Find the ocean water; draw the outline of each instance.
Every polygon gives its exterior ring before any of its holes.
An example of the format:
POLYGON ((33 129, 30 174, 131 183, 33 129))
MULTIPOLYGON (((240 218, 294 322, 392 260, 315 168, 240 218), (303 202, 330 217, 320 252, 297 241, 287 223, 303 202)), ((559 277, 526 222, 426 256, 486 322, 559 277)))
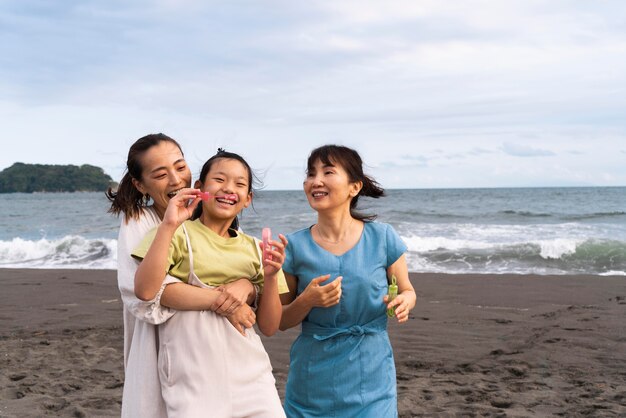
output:
MULTIPOLYGON (((626 275, 626 187, 607 188, 557 188, 388 190, 388 195, 380 200, 366 199, 359 203, 363 212, 378 214, 378 220, 392 224, 404 240, 409 249, 407 256, 410 272, 626 275)), ((44 193, 40 194, 0 194, 0 267, 49 268, 94 268, 115 269, 119 219, 107 213, 108 203, 103 193, 44 193)), ((268 226, 274 231, 286 233, 312 225, 316 218, 302 191, 259 191, 252 207, 241 215, 241 225, 246 232, 260 237, 261 227, 268 226)))

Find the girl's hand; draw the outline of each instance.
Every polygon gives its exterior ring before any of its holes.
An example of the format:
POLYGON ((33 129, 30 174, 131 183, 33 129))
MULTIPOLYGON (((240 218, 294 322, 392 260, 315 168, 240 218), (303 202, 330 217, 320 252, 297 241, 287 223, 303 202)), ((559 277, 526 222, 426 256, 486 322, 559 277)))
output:
POLYGON ((328 307, 333 306, 339 303, 342 291, 341 286, 342 277, 340 276, 330 283, 323 285, 320 284, 329 279, 330 275, 328 274, 312 279, 310 283, 299 297, 304 298, 303 300, 307 302, 310 307, 328 307))
POLYGON ((228 292, 231 295, 243 305, 247 302, 250 297, 254 292, 254 287, 251 281, 246 278, 242 278, 235 281, 218 287, 217 290, 228 292))
POLYGON ((386 294, 383 299, 384 303, 387 303, 387 309, 395 307, 395 315, 399 323, 407 322, 410 310, 409 303, 406 296, 402 294, 398 294, 391 302, 388 302, 389 297, 386 294))
POLYGON ((199 189, 184 188, 179 191, 169 202, 163 217, 163 223, 176 226, 177 227, 192 216, 193 212, 201 201, 201 198, 198 194, 199 189))
MULTIPOLYGON (((275 276, 282 267, 284 261, 285 255, 285 248, 288 242, 285 236, 279 233, 280 242, 272 240, 269 241, 270 247, 266 252, 272 255, 272 259, 263 259, 264 278, 275 276)), ((264 245, 262 241, 260 244, 261 250, 263 250, 264 245)))
POLYGON ((243 304, 231 314, 227 315, 228 321, 243 335, 245 335, 245 328, 251 328, 256 322, 256 315, 252 309, 246 304, 243 304))

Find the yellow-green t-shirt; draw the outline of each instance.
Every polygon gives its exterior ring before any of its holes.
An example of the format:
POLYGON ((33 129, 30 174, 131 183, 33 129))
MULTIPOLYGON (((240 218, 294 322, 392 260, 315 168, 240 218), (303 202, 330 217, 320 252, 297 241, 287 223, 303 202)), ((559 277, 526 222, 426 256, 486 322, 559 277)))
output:
MULTIPOLYGON (((210 286, 218 286, 229 283, 242 278, 247 278, 262 288, 264 283, 263 270, 261 264, 260 250, 254 238, 238 231, 237 236, 225 238, 217 234, 198 220, 184 222, 188 234, 193 252, 194 272, 201 281, 210 286)), ((167 273, 187 283, 190 272, 190 262, 185 235, 182 226, 176 230, 169 247, 167 273)), ((144 258, 156 234, 156 228, 147 234, 137 248, 132 252, 132 256, 140 259, 144 258)), ((282 269, 278 273, 278 289, 280 294, 289 292, 282 269)))

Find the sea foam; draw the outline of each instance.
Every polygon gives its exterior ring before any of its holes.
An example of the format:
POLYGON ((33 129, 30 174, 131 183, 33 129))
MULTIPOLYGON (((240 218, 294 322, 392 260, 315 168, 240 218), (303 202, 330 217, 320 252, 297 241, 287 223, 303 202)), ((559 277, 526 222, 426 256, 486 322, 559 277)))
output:
POLYGON ((20 238, 15 238, 9 241, 0 241, 0 266, 6 268, 83 268, 116 269, 117 241, 113 239, 88 239, 75 235, 69 235, 58 239, 49 240, 44 238, 37 240, 27 240, 20 238))

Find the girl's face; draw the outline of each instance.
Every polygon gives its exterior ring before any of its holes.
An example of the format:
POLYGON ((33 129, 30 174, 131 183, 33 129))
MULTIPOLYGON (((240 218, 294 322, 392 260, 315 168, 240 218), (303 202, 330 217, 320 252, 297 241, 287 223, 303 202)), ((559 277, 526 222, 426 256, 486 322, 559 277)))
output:
POLYGON ((235 195, 237 199, 213 198, 202 202, 203 208, 203 217, 208 216, 213 219, 228 220, 234 219, 243 209, 248 207, 252 200, 251 186, 249 180, 249 174, 247 169, 239 160, 224 158, 220 158, 213 163, 203 182, 196 182, 196 187, 213 196, 221 196, 229 194, 235 195))
POLYGON ((134 186, 143 194, 149 194, 153 201, 154 206, 158 214, 162 217, 167 207, 169 201, 180 189, 191 186, 191 172, 184 158, 180 149, 174 144, 168 141, 161 141, 156 145, 148 149, 140 158, 143 169, 141 180, 133 179, 134 186))
POLYGON ((327 209, 332 209, 346 205, 348 209, 352 198, 358 194, 362 186, 362 182, 351 182, 347 173, 343 167, 339 164, 324 164, 321 160, 317 160, 313 165, 311 169, 307 171, 307 176, 303 184, 304 191, 311 207, 318 212, 327 209))

